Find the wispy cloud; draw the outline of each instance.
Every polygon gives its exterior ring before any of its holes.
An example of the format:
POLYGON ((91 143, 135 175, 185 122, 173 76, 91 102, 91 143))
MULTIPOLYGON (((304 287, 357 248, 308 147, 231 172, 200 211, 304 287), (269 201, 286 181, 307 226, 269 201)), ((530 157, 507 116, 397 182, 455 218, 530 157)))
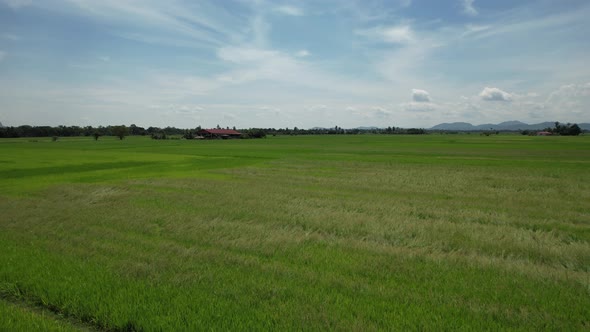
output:
POLYGON ((367 29, 360 29, 355 31, 356 34, 362 36, 369 38, 370 40, 383 42, 387 43, 400 44, 409 43, 414 41, 414 33, 409 25, 399 25, 395 26, 379 26, 367 29))
POLYGON ((308 89, 312 88, 325 95, 333 93, 348 95, 355 95, 368 93, 372 95, 382 93, 384 89, 379 89, 372 83, 357 79, 348 78, 343 76, 327 72, 305 61, 302 57, 292 56, 287 53, 276 50, 252 47, 245 47, 233 46, 219 49, 217 53, 219 59, 233 65, 232 69, 217 76, 216 80, 223 83, 238 84, 253 82, 269 81, 287 84, 297 87, 308 89))
POLYGON ((479 14, 477 10, 474 6, 474 1, 476 0, 460 0, 463 8, 463 13, 470 16, 476 16, 479 14))
POLYGON ((547 29, 553 29, 558 28, 568 30, 576 30, 575 26, 587 20, 587 16, 590 12, 590 5, 586 5, 576 10, 567 10, 562 12, 533 16, 527 15, 530 9, 526 7, 524 8, 518 8, 505 12, 503 18, 499 20, 495 24, 488 26, 484 29, 478 29, 476 25, 467 25, 467 28, 473 32, 480 32, 473 38, 488 38, 497 35, 514 35, 517 33, 521 33, 535 31, 543 31, 547 29))
POLYGON ((433 103, 427 102, 410 102, 408 103, 402 103, 401 105, 405 111, 412 112, 432 112, 436 110, 437 109, 437 105, 433 103))
POLYGON ((303 49, 305 50, 301 50, 295 53, 297 54, 294 54, 298 57, 306 57, 311 55, 311 53, 307 50, 303 49))
POLYGON ((28 6, 32 4, 32 0, 3 0, 1 1, 13 9, 17 9, 28 6))
POLYGON ((491 29, 493 27, 490 25, 483 25, 467 24, 464 31, 461 35, 461 37, 464 37, 474 35, 491 29))
POLYGON ((412 5, 413 1, 411 0, 400 0, 400 5, 403 7, 408 7, 412 5))
POLYGON ((294 16, 302 16, 304 15, 304 11, 300 8, 293 6, 287 5, 283 5, 281 6, 275 7, 274 11, 285 15, 294 16))
POLYGON ((224 22, 231 20, 241 21, 241 18, 205 2, 191 5, 173 0, 163 3, 159 1, 147 0, 140 5, 132 2, 111 0, 94 1, 90 0, 64 0, 65 3, 52 5, 48 2, 41 2, 33 4, 54 11, 60 11, 88 17, 95 20, 115 25, 114 33, 124 37, 130 37, 135 40, 152 42, 165 41, 169 44, 177 39, 186 41, 188 37, 194 43, 204 43, 214 46, 220 46, 229 41, 239 38, 240 32, 227 28, 224 22))
POLYGON ((268 35, 271 29, 271 25, 265 20, 261 13, 259 13, 250 19, 250 28, 251 34, 250 39, 253 44, 258 47, 266 47, 268 44, 268 35))

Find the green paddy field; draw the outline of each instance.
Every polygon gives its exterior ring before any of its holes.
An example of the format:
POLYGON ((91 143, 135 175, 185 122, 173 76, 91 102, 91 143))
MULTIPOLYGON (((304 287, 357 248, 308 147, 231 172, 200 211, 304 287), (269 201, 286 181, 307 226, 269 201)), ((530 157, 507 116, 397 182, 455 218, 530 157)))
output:
POLYGON ((0 330, 21 331, 111 330, 115 331, 260 330, 590 330, 590 136, 553 137, 454 135, 401 136, 364 135, 356 136, 279 136, 256 140, 158 141, 143 137, 129 137, 122 141, 110 137, 61 139, 54 143, 49 139, 0 139, 0 330))

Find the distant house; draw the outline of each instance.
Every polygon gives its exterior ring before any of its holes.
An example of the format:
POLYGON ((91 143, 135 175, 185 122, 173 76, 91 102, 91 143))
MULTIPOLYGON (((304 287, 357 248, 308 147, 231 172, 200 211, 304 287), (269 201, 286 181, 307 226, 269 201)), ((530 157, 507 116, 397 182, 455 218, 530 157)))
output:
POLYGON ((537 132, 537 136, 548 136, 552 135, 552 133, 547 131, 539 131, 541 132, 537 132))
POLYGON ((227 129, 202 129, 197 132, 197 135, 210 139, 219 138, 223 139, 236 138, 240 138, 242 134, 239 132, 235 130, 227 129))

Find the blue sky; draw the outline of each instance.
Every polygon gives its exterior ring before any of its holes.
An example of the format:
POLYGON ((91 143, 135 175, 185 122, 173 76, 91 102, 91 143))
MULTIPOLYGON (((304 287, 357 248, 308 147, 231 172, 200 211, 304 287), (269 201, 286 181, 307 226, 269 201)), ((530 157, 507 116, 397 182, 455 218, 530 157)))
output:
POLYGON ((311 0, 307 1, 221 0, 0 0, 0 121, 5 125, 84 125, 135 124, 141 126, 212 127, 217 125, 242 127, 341 127, 374 126, 429 127, 442 122, 464 121, 478 124, 517 120, 532 123, 547 121, 590 122, 590 2, 585 0, 523 1, 493 0, 311 0))

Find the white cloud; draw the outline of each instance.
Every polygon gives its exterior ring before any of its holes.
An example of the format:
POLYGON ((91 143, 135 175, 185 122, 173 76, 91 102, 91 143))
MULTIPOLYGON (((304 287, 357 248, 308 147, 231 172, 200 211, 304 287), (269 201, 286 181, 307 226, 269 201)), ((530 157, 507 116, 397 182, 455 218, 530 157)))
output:
POLYGON ((256 107, 258 111, 257 116, 262 117, 270 115, 268 114, 275 116, 279 116, 281 113, 281 108, 277 107, 268 106, 264 105, 266 106, 260 106, 256 107))
POLYGON ((431 101, 429 93, 427 91, 418 89, 412 89, 412 94, 414 102, 429 102, 431 101))
POLYGON ((280 55, 280 53, 276 51, 263 49, 259 48, 249 47, 237 47, 227 46, 219 49, 217 53, 218 57, 223 60, 240 64, 255 62, 262 62, 274 59, 280 55))
POLYGON ((232 122, 236 121, 237 118, 239 118, 235 115, 230 113, 225 113, 223 114, 223 118, 227 123, 227 121, 232 122))
POLYGON ((205 109, 202 107, 195 105, 178 105, 172 104, 169 108, 175 112, 177 114, 191 115, 197 113, 203 112, 205 109))
POLYGON ((549 96, 549 101, 553 100, 562 99, 574 99, 580 97, 586 97, 590 96, 590 82, 585 84, 574 84, 564 85, 560 87, 555 91, 552 92, 549 96))
MULTIPOLYGON (((248 82, 259 84, 266 84, 273 82, 271 88, 278 88, 278 84, 290 85, 294 88, 303 89, 310 94, 324 99, 334 97, 332 94, 344 95, 348 98, 355 96, 383 96, 387 90, 386 86, 356 78, 352 79, 333 72, 328 71, 301 58, 277 50, 251 47, 229 46, 218 50, 217 54, 218 58, 227 62, 231 69, 219 74, 216 78, 219 83, 236 85, 248 82)), ((278 93, 282 96, 286 96, 297 99, 294 94, 290 93, 283 89, 284 93, 278 93)), ((257 89, 254 85, 243 87, 244 90, 257 89)), ((279 98, 277 94, 271 94, 272 98, 279 98)), ((270 94, 264 93, 266 99, 270 94)))
POLYGON ((489 101, 506 101, 504 102, 512 101, 513 97, 510 93, 504 91, 497 88, 491 87, 485 87, 479 95, 480 96, 482 100, 489 101))
POLYGON ((393 43, 404 43, 409 42, 413 40, 413 34, 411 28, 407 25, 403 26, 390 27, 381 31, 385 41, 393 43))
POLYGON ((400 6, 403 7, 408 7, 412 5, 412 0, 400 0, 400 6))
POLYGON ((312 54, 308 51, 304 49, 305 50, 302 50, 298 51, 295 55, 298 57, 306 57, 311 55, 312 54))
POLYGON ((10 7, 14 9, 18 9, 32 4, 32 0, 3 0, 4 3, 10 7))
POLYGON ((263 47, 267 46, 268 42, 268 36, 271 29, 271 25, 267 22, 264 19, 261 15, 257 15, 250 20, 250 28, 252 35, 253 43, 259 47, 263 47))
POLYGON ((217 53, 219 59, 226 61, 233 64, 235 68, 222 74, 217 77, 218 81, 236 84, 255 81, 266 80, 272 80, 280 82, 289 82, 298 83, 298 78, 305 74, 306 68, 294 58, 278 51, 259 48, 247 47, 237 47, 231 46, 219 49, 217 53))
POLYGON ((409 43, 414 41, 414 33, 409 25, 400 25, 396 26, 379 26, 368 29, 355 30, 355 34, 362 36, 375 40, 388 43, 399 44, 404 44, 409 43))
POLYGON ((199 2, 198 4, 182 3, 175 1, 165 1, 143 0, 140 4, 134 1, 104 0, 99 1, 91 0, 68 0, 59 5, 52 5, 53 1, 35 1, 33 5, 46 10, 57 11, 69 15, 77 15, 100 22, 107 22, 116 26, 114 33, 123 37, 146 42, 172 45, 179 44, 183 45, 190 42, 201 47, 223 45, 225 41, 243 36, 243 30, 238 30, 233 26, 229 26, 224 23, 230 21, 245 25, 244 18, 220 9, 208 2, 199 2))
POLYGON ((590 82, 583 84, 570 84, 561 86, 555 91, 551 92, 543 105, 545 109, 550 110, 553 115, 559 115, 559 121, 570 121, 575 122, 575 118, 580 118, 583 114, 587 114, 587 112, 590 107, 590 82))
POLYGON ((375 107, 372 109, 372 113, 373 117, 380 118, 386 118, 392 115, 392 112, 382 107, 375 107))
POLYGON ((466 23, 464 32, 461 35, 461 37, 471 37, 479 35, 484 33, 493 28, 491 25, 481 25, 471 24, 467 24, 466 23))
POLYGON ((304 14, 303 10, 297 7, 286 5, 282 5, 284 6, 279 6, 274 9, 275 11, 285 15, 294 16, 303 16, 304 14))
POLYGON ((345 108, 346 111, 356 115, 360 116, 364 119, 383 119, 388 118, 392 116, 393 112, 385 107, 379 106, 359 105, 357 106, 349 106, 345 108))
POLYGON ((468 24, 464 27, 470 32, 477 32, 487 30, 491 28, 491 26, 489 25, 482 25, 468 24))
POLYGON ((434 111, 439 107, 435 104, 430 102, 412 102, 408 103, 403 103, 400 105, 405 111, 412 112, 430 112, 434 111))
POLYGON ((505 18, 498 20, 487 29, 476 32, 480 32, 474 36, 477 38, 488 38, 497 35, 506 35, 502 40, 505 44, 512 37, 522 33, 533 34, 548 34, 558 29, 562 30, 565 33, 571 33, 577 30, 576 26, 586 21, 590 10, 590 6, 576 10, 569 10, 564 12, 552 13, 548 15, 544 15, 530 16, 530 8, 528 5, 506 12, 505 18))
POLYGON ((326 105, 320 104, 318 105, 312 105, 307 107, 307 110, 313 112, 324 112, 328 110, 328 106, 326 105))
POLYGON ((461 0, 461 3, 463 7, 463 13, 470 16, 474 16, 478 15, 478 11, 476 9, 473 4, 475 0, 461 0))

